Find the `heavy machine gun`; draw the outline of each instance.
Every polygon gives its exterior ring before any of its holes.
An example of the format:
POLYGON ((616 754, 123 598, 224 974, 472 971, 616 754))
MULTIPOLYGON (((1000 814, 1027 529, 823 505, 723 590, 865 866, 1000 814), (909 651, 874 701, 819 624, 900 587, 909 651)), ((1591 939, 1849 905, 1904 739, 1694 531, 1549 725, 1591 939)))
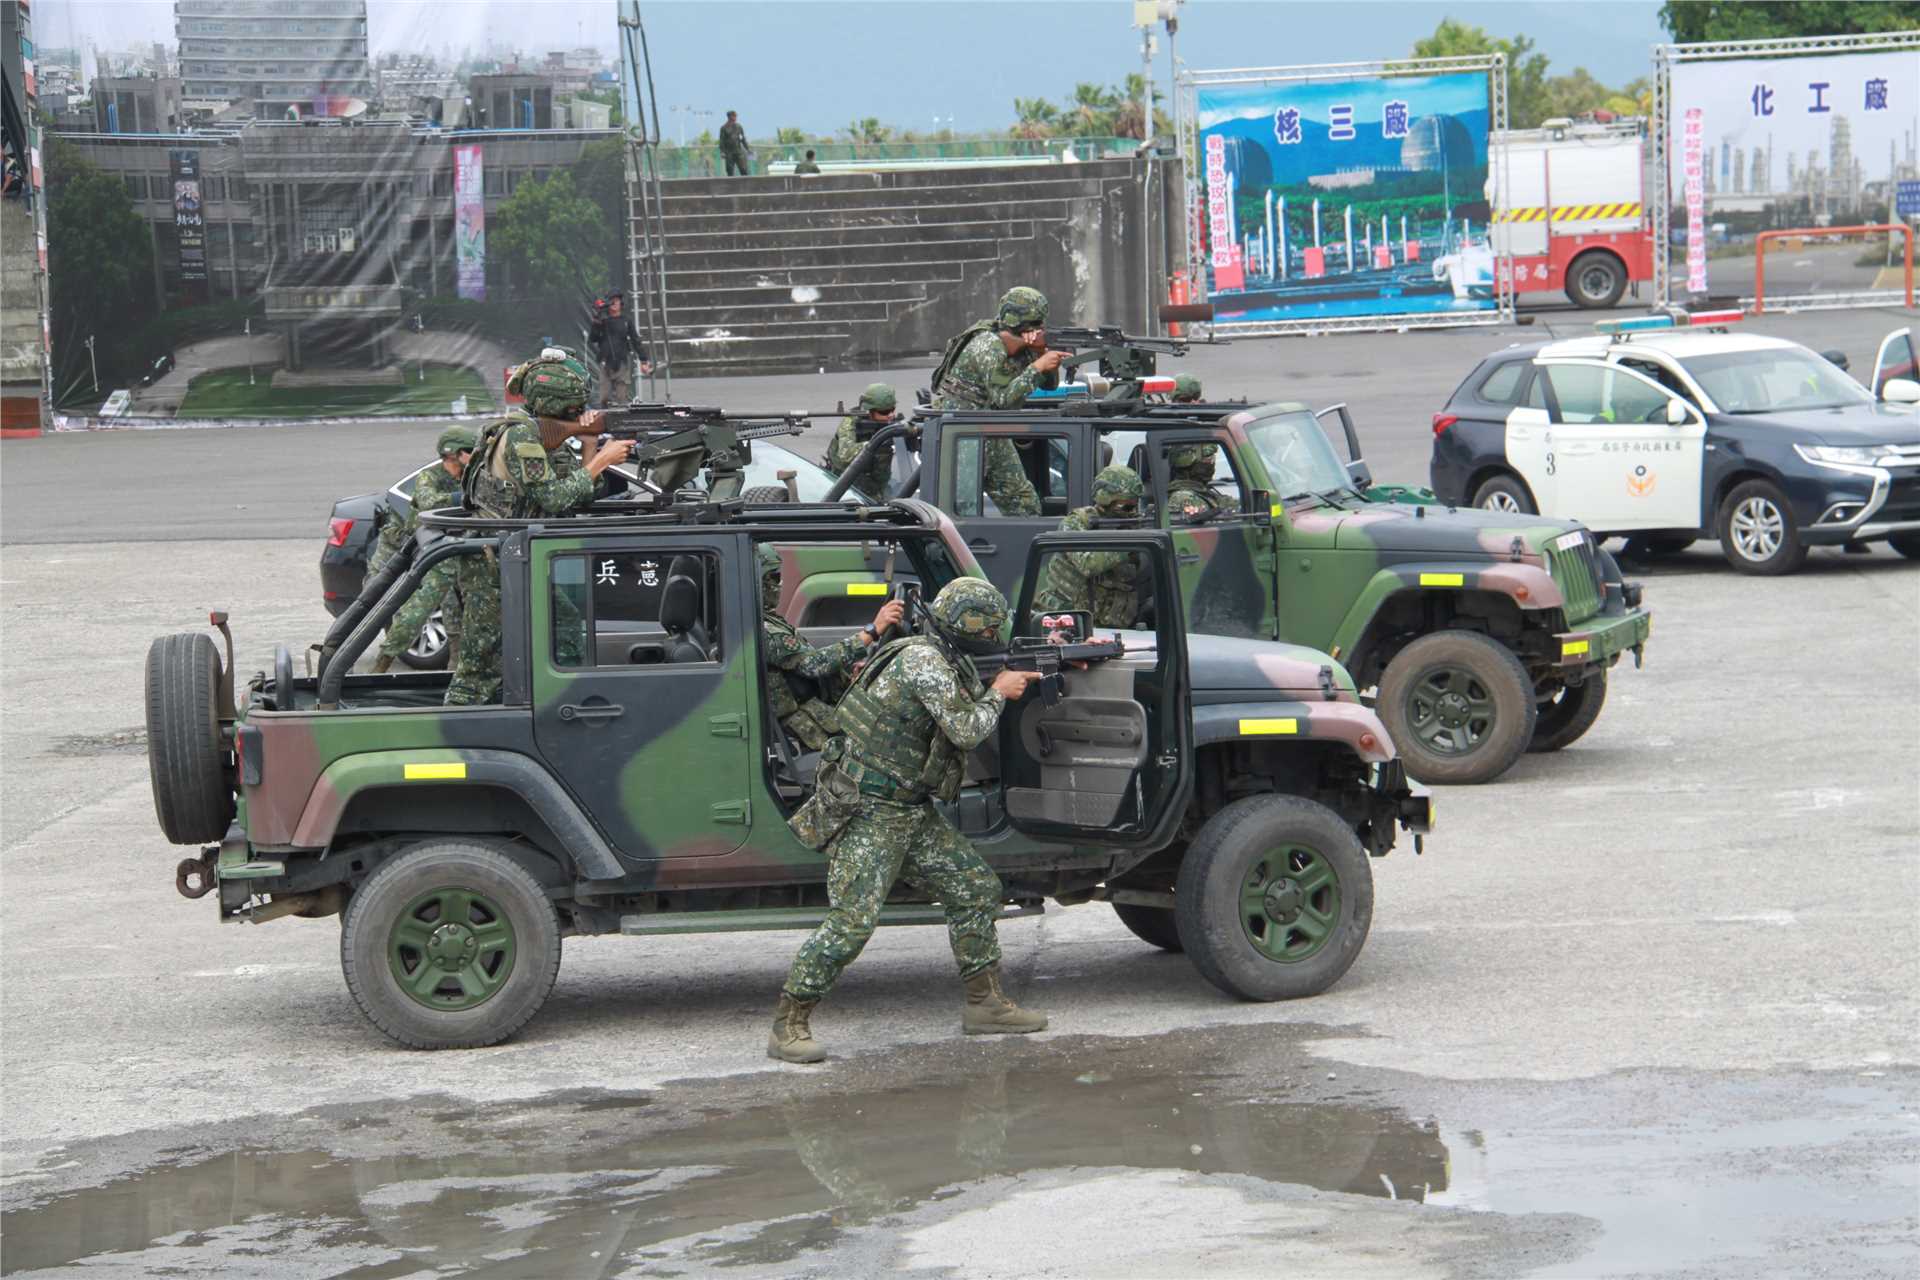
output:
POLYGON ((1156 374, 1158 355, 1185 357, 1190 345, 1185 338, 1128 335, 1116 326, 1068 327, 1047 330, 1046 336, 1048 349, 1072 352, 1060 367, 1070 375, 1088 363, 1096 363, 1097 373, 1111 381, 1133 381, 1156 374))
POLYGON ((753 440, 801 434, 812 419, 837 416, 826 412, 791 411, 761 414, 729 413, 717 407, 666 403, 637 403, 602 411, 603 438, 635 442, 629 462, 669 498, 705 468, 711 473, 707 492, 711 500, 725 500, 740 496, 753 440))

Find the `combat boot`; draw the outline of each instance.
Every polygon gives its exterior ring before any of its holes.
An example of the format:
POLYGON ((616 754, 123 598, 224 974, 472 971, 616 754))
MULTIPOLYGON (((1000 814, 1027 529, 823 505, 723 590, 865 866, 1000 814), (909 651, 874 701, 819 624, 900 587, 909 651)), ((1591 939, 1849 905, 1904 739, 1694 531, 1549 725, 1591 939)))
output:
POLYGON ((372 672, 376 674, 385 673, 391 668, 394 660, 393 655, 383 653, 378 655, 373 665, 372 672))
POLYGON ((1001 985, 999 967, 996 963, 964 979, 966 991, 962 1028, 965 1034, 1026 1033, 1044 1030, 1048 1023, 1044 1014, 1021 1008, 1005 993, 1001 985))
POLYGON ((793 1063, 815 1063, 824 1060, 827 1056, 823 1047, 812 1038, 809 1026, 809 1017, 819 1000, 800 1000, 783 990, 778 1000, 773 1028, 768 1041, 767 1054, 770 1058, 793 1063))

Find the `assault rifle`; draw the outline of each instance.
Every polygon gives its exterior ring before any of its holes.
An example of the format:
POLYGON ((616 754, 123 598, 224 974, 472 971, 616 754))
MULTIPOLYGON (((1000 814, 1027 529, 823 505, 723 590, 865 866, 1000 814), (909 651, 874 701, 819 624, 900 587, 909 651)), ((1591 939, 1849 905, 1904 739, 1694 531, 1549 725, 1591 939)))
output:
MULTIPOLYGON (((1054 705, 1065 695, 1064 668, 1070 665, 1083 666, 1124 656, 1129 650, 1119 638, 1103 640, 1064 641, 1045 637, 1013 637, 1007 652, 1004 670, 1040 672, 1041 679, 1035 685, 1042 705, 1054 705)), ((1052 619, 1041 618, 1043 627, 1052 619)))
POLYGON ((717 407, 664 403, 637 403, 602 411, 603 439, 634 441, 630 462, 643 475, 650 473, 654 484, 667 496, 691 481, 703 466, 710 471, 709 496, 717 501, 739 496, 754 440, 801 434, 812 419, 836 416, 831 414, 796 411, 766 414, 730 414, 717 407))

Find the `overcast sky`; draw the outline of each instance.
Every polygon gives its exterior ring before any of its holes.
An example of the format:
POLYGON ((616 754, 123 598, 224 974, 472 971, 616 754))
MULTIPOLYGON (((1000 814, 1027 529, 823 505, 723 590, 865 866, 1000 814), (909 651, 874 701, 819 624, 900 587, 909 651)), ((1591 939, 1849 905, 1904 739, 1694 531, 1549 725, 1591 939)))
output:
MULTIPOLYGON (((828 0, 701 0, 697 3, 642 3, 660 104, 670 136, 685 120, 692 135, 707 122, 674 106, 717 112, 735 107, 755 135, 786 125, 824 133, 865 115, 911 128, 1001 129, 1012 123, 1014 96, 1067 99, 1076 81, 1116 82, 1141 65, 1129 0, 896 0, 862 3, 828 0)), ((1583 65, 1605 83, 1618 84, 1650 72, 1650 46, 1664 40, 1656 0, 1607 0, 1603 3, 1406 0, 1191 0, 1183 8, 1177 51, 1190 69, 1400 58, 1447 15, 1502 35, 1529 34, 1559 74, 1583 65)), ((516 48, 532 53, 583 44, 615 49, 615 0, 369 0, 369 36, 373 52, 516 48)), ((174 37, 172 0, 37 0, 34 35, 40 45, 120 48, 174 37)), ((1170 75, 1164 46, 1155 62, 1163 89, 1170 75)))

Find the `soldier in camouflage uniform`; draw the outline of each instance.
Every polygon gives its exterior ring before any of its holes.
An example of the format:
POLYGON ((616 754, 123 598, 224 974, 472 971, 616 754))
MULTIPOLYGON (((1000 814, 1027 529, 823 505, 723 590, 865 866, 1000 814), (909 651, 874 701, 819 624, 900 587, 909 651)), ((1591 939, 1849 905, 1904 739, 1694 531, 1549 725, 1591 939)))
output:
MULTIPOLYGON (((1058 369, 1066 353, 1046 349, 1045 330, 1048 306, 1046 296, 1033 288, 1015 287, 1003 295, 993 319, 978 321, 951 341, 933 379, 933 409, 1019 409, 1033 391, 1058 386, 1058 369)), ((984 489, 1005 516, 1033 516, 1041 513, 1038 495, 1020 463, 1016 448, 1009 439, 990 439, 986 446, 984 489)))
MULTIPOLYGON (((1140 568, 1138 553, 1117 551, 1088 551, 1049 555, 1044 580, 1034 599, 1036 610, 1090 610, 1096 626, 1131 628, 1138 620, 1140 609, 1138 577, 1140 568)), ((1062 532, 1094 529, 1096 519, 1127 519, 1138 516, 1143 487, 1137 474, 1125 466, 1115 465, 1104 468, 1095 476, 1093 488, 1094 505, 1070 512, 1061 523, 1062 532)))
POLYGON ((823 648, 813 646, 779 613, 781 562, 777 550, 763 543, 756 550, 763 610, 762 631, 765 644, 770 703, 779 722, 809 750, 823 750, 839 728, 831 703, 837 699, 846 678, 884 634, 904 620, 904 604, 890 599, 863 630, 823 648))
POLYGON ((1202 384, 1194 375, 1182 374, 1176 377, 1171 399, 1175 403, 1193 403, 1202 400, 1202 384))
POLYGON ((931 605, 932 633, 891 642, 867 662, 836 709, 842 732, 825 753, 814 796, 792 822, 797 834, 829 854, 829 916, 801 946, 781 992, 767 1055, 788 1062, 815 1062, 826 1056, 808 1028, 812 1010, 868 942, 893 882, 903 874, 943 904, 956 961, 966 989, 962 1028, 968 1034, 1032 1032, 1045 1028, 1045 1016, 1018 1007, 1001 989, 995 919, 1003 891, 998 877, 931 801, 958 796, 967 753, 991 735, 1007 703, 1021 697, 1037 673, 1004 671, 983 687, 968 653, 998 651, 1008 612, 1004 596, 981 578, 959 578, 945 586, 931 605))
MULTIPOLYGON (((863 391, 856 407, 856 413, 843 419, 827 449, 823 462, 824 469, 837 477, 853 462, 863 447, 858 437, 858 420, 860 416, 876 424, 884 424, 894 417, 897 402, 894 387, 884 383, 873 383, 863 391)), ((887 497, 891 482, 894 442, 889 441, 874 453, 868 464, 853 480, 854 486, 871 498, 883 500, 887 497)))
MULTIPOLYGON (((600 448, 582 468, 567 443, 575 435, 590 442, 600 434, 601 412, 585 410, 592 376, 580 360, 560 348, 546 348, 538 359, 513 369, 506 390, 523 396, 523 408, 482 427, 464 484, 468 510, 483 517, 524 519, 539 516, 563 516, 585 509, 595 498, 596 480, 607 467, 630 456, 633 441, 613 441, 600 448)), ((458 587, 463 598, 465 634, 458 663, 444 701, 450 706, 495 702, 501 689, 501 633, 499 571, 493 555, 458 556, 458 587)))
MULTIPOLYGON (((455 426, 444 430, 438 440, 439 461, 418 473, 406 519, 390 519, 383 525, 368 573, 377 574, 388 559, 416 532, 421 512, 463 505, 460 477, 475 444, 476 434, 471 427, 455 426)), ((449 651, 449 665, 456 661, 461 637, 460 597, 455 588, 457 562, 447 559, 429 571, 419 587, 391 620, 372 669, 377 673, 388 671, 397 657, 408 648, 435 610, 440 610, 449 651)))
POLYGON ((1212 487, 1215 470, 1215 446, 1210 444, 1184 444, 1169 449, 1168 462, 1172 477, 1168 486, 1168 506, 1173 517, 1190 522, 1205 519, 1229 507, 1228 499, 1212 487))

